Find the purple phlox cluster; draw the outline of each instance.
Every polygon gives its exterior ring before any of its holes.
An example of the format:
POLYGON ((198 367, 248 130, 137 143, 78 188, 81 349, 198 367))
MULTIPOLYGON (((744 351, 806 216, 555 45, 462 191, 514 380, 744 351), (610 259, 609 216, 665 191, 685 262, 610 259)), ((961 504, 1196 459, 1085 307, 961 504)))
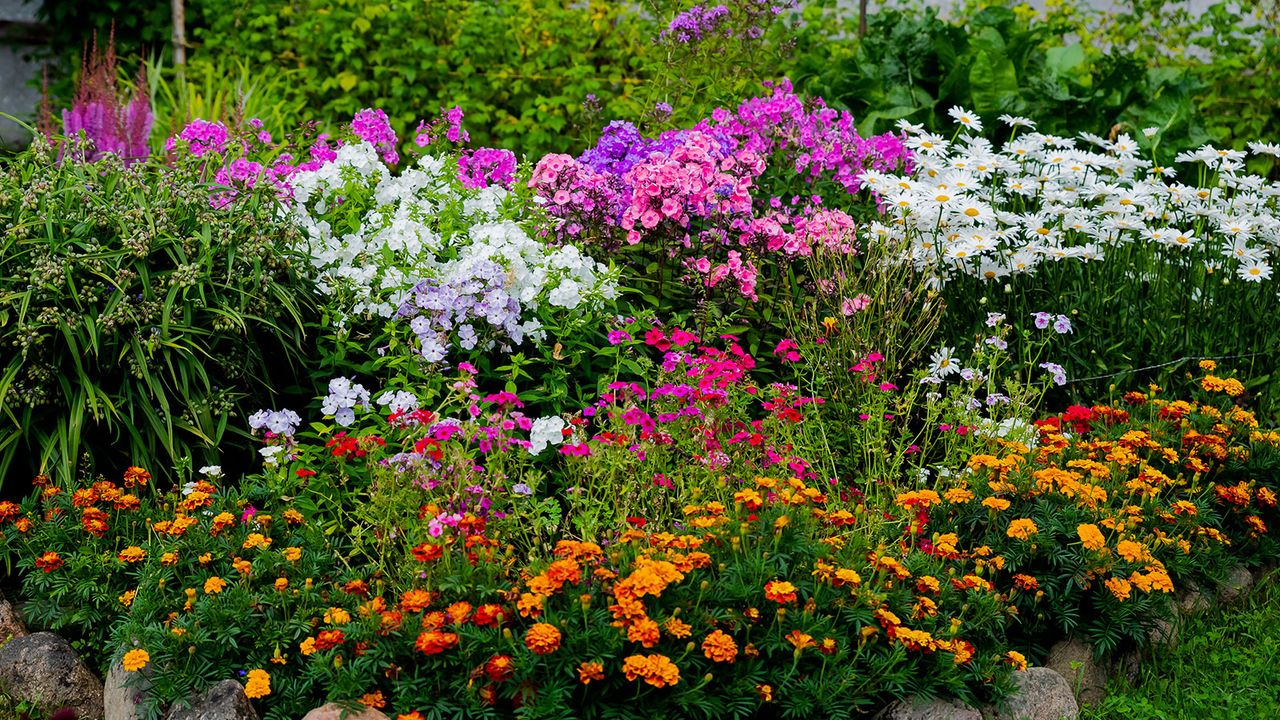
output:
POLYGON ((1051 326, 1057 334, 1068 334, 1072 332, 1073 328, 1070 320, 1066 315, 1043 312, 1037 312, 1032 314, 1035 324, 1038 329, 1045 329, 1051 326))
POLYGON ((681 43, 697 42, 718 31, 724 37, 731 37, 732 29, 727 25, 730 18, 729 8, 724 4, 709 6, 700 4, 692 7, 677 15, 658 36, 658 41, 673 41, 681 43))
POLYGON ((1053 380, 1056 385, 1061 386, 1066 384, 1066 375, 1065 370, 1061 365, 1051 362, 1044 362, 1039 365, 1040 368, 1044 369, 1051 375, 1053 380))
MULTIPOLYGON (((71 139, 82 133, 93 144, 92 152, 76 159, 92 162, 109 153, 117 155, 128 163, 147 157, 150 151, 148 141, 154 118, 147 94, 141 91, 134 91, 127 102, 122 102, 116 81, 117 73, 113 43, 109 43, 105 52, 99 52, 96 43, 83 63, 81 76, 71 108, 62 111, 63 134, 71 139)), ((52 133, 46 97, 41 124, 48 135, 52 133)), ((139 75, 137 88, 147 88, 144 70, 139 75)))
MULTIPOLYGON (((577 239, 591 230, 616 229, 623 211, 629 201, 621 178, 615 174, 598 172, 588 165, 563 154, 551 154, 543 157, 535 167, 529 183, 544 200, 547 213, 561 221, 556 231, 559 238, 565 240, 577 239)), ((603 243, 607 248, 618 243, 606 239, 603 243)))
POLYGON ((337 424, 344 427, 352 425, 355 420, 354 407, 368 405, 370 398, 369 392, 361 385, 345 377, 332 378, 328 385, 328 393, 322 402, 322 412, 327 415, 333 415, 337 424))
POLYGON ((357 137, 375 146, 384 162, 391 165, 398 163, 399 157, 396 149, 397 137, 385 112, 380 109, 367 108, 357 112, 350 125, 350 129, 357 137))
POLYGON ((509 150, 493 148, 480 148, 463 151, 458 160, 458 176, 464 187, 471 189, 484 188, 491 184, 496 184, 509 189, 513 186, 517 160, 515 154, 509 150))
POLYGON ((889 134, 863 138, 857 133, 851 113, 829 109, 819 97, 806 101, 795 94, 789 80, 784 79, 775 85, 765 84, 772 89, 771 94, 746 100, 734 111, 719 109, 713 112, 709 125, 725 132, 739 141, 744 149, 766 157, 781 152, 796 172, 812 181, 830 176, 850 193, 859 192, 864 185, 858 176, 865 170, 891 171, 902 169, 909 173, 913 167, 910 154, 901 135, 889 134))
POLYGON ((275 410, 268 410, 264 409, 255 413, 248 418, 249 427, 254 430, 265 430, 276 435, 289 436, 294 434, 301 422, 300 416, 295 412, 289 409, 275 410))
POLYGON ((496 262, 485 260, 472 264, 467 275, 444 280, 426 279, 415 285, 398 311, 398 316, 408 321, 419 342, 418 351, 428 363, 442 362, 453 339, 461 349, 471 350, 478 346, 486 329, 496 330, 516 343, 521 342, 526 331, 521 321, 521 304, 505 290, 507 278, 505 270, 496 262))

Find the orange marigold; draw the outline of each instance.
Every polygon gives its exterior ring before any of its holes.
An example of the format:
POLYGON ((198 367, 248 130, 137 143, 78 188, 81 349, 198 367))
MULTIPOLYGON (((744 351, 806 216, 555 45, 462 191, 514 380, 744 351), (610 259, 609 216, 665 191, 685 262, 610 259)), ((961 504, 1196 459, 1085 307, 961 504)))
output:
POLYGON ((551 654, 560 648, 562 637, 561 631, 553 625, 539 622, 532 626, 526 634, 525 639, 525 644, 528 649, 536 654, 543 655, 551 654))
POLYGON ((134 563, 142 561, 146 555, 145 551, 140 546, 130 546, 121 551, 118 556, 119 560, 126 563, 134 563))
POLYGON ((656 622, 647 617, 643 617, 636 620, 626 627, 626 633, 627 639, 632 642, 636 642, 642 644, 645 648, 650 648, 657 644, 660 638, 659 627, 656 622))
POLYGON ((1019 518, 1011 521, 1006 533, 1008 537, 1021 540, 1027 540, 1038 533, 1038 528, 1032 519, 1023 518, 1019 518))
POLYGON ((593 681, 604 681, 603 664, 599 662, 584 661, 578 667, 578 674, 580 682, 584 684, 588 684, 593 681))
POLYGON ((1105 539, 1097 525, 1087 523, 1078 525, 1077 529, 1077 533, 1085 549, 1092 551, 1100 550, 1106 546, 1105 539))
POLYGON ((270 680, 270 676, 265 670, 259 669, 253 669, 248 672, 246 685, 244 691, 247 698, 254 699, 265 697, 271 693, 270 680))
POLYGON ((227 586, 227 582, 218 576, 213 576, 206 580, 203 587, 205 594, 218 594, 227 586))
POLYGON ((453 633, 431 630, 422 632, 415 642, 415 648, 427 655, 439 654, 458 645, 459 638, 457 634, 453 633))
POLYGON ((647 656, 635 655, 627 657, 624 661, 623 670, 628 681, 642 679, 647 683, 657 688, 661 688, 677 684, 679 680, 679 668, 667 657, 660 654, 651 654, 647 656))
POLYGON ((739 647, 731 636, 717 629, 707 636, 701 645, 704 655, 714 662, 734 663, 739 647))

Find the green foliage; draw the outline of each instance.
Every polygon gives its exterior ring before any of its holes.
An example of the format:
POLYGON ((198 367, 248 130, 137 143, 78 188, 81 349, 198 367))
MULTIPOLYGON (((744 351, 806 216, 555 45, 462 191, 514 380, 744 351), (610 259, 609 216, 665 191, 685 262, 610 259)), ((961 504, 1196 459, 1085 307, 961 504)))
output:
POLYGON ((1259 590, 1251 594, 1241 607, 1219 606, 1202 615, 1182 620, 1178 644, 1144 658, 1136 686, 1131 686, 1117 677, 1108 688, 1108 695, 1097 707, 1084 708, 1081 717, 1087 720, 1163 720, 1167 718, 1212 717, 1227 720, 1243 720, 1280 715, 1280 704, 1273 689, 1280 680, 1277 674, 1276 649, 1280 644, 1280 625, 1277 621, 1277 595, 1274 574, 1264 579, 1259 590))
POLYGON ((855 115, 862 135, 889 131, 898 120, 907 120, 948 134, 953 125, 945 113, 956 104, 972 110, 991 122, 1001 113, 1034 118, 1044 133, 1070 136, 1082 131, 1105 134, 1120 123, 1129 131, 1154 125, 1164 128, 1165 151, 1171 154, 1202 144, 1210 139, 1192 102, 1203 84, 1177 71, 1148 70, 1138 59, 1124 52, 1099 52, 1065 37, 1072 26, 1064 20, 1037 21, 1005 7, 987 7, 956 22, 941 19, 936 10, 914 11, 882 10, 869 16, 867 35, 858 39, 846 19, 815 6, 807 13, 816 28, 801 36, 792 78, 808 91, 846 104, 855 115), (847 39, 832 41, 832 28, 842 28, 847 39))
POLYGON ((233 455, 232 438, 246 411, 288 385, 302 354, 303 324, 311 308, 306 284, 296 275, 295 259, 280 249, 280 241, 297 231, 278 218, 276 200, 269 191, 248 193, 226 210, 210 208, 211 168, 193 161, 171 170, 155 162, 124 167, 112 156, 98 163, 59 162, 51 145, 41 141, 0 168, 0 215, 8 221, 0 247, 0 341, 7 350, 0 376, 0 419, 7 427, 0 445, 0 473, 25 480, 40 472, 70 479, 81 462, 105 471, 141 461, 163 473, 214 459, 219 447, 233 455))
POLYGON ((244 0, 231 4, 203 1, 193 3, 209 25, 194 30, 197 58, 214 58, 232 48, 261 72, 283 71, 291 76, 311 115, 332 123, 368 106, 384 108, 396 128, 406 128, 448 106, 461 105, 468 114, 476 144, 502 146, 524 154, 577 148, 597 129, 598 117, 641 119, 661 100, 672 100, 676 121, 694 122, 717 104, 730 100, 772 75, 778 49, 763 42, 723 41, 690 50, 653 42, 659 31, 684 3, 665 0, 635 5, 598 0, 582 3, 536 0, 418 2, 395 0, 375 3, 266 0, 244 0), (659 72, 678 62, 679 72, 659 72))

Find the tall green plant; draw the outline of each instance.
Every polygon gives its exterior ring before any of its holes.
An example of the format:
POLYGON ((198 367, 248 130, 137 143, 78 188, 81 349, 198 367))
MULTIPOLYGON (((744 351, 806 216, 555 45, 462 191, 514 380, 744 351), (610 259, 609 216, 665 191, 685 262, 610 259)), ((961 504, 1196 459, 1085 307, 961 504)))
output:
POLYGON ((5 347, 0 383, 0 478, 45 473, 65 481, 83 461, 104 470, 141 463, 160 471, 193 462, 216 461, 215 451, 242 422, 231 418, 256 408, 291 378, 303 352, 303 323, 311 312, 306 286, 295 271, 295 259, 280 250, 296 230, 280 221, 272 191, 243 192, 229 209, 217 210, 210 206, 212 164, 192 161, 174 168, 144 161, 125 168, 113 155, 93 165, 58 159, 53 146, 39 138, 28 151, 0 165, 0 216, 7 220, 0 246, 0 346, 5 347))

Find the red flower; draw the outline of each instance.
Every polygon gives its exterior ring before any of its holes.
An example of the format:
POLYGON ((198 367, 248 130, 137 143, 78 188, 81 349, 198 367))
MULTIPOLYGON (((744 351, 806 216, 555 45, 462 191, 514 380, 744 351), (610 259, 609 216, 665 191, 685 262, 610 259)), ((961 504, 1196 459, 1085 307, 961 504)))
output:
POLYGON ((65 563, 57 552, 47 552, 38 557, 34 566, 46 573, 52 572, 62 567, 65 563))
POLYGON ((633 526, 638 528, 642 528, 647 525, 647 521, 645 518, 636 516, 630 516, 625 520, 633 526))
POLYGON ((327 630, 319 633, 316 638, 315 644, 316 650, 329 650, 342 644, 345 639, 344 633, 340 630, 327 630))

